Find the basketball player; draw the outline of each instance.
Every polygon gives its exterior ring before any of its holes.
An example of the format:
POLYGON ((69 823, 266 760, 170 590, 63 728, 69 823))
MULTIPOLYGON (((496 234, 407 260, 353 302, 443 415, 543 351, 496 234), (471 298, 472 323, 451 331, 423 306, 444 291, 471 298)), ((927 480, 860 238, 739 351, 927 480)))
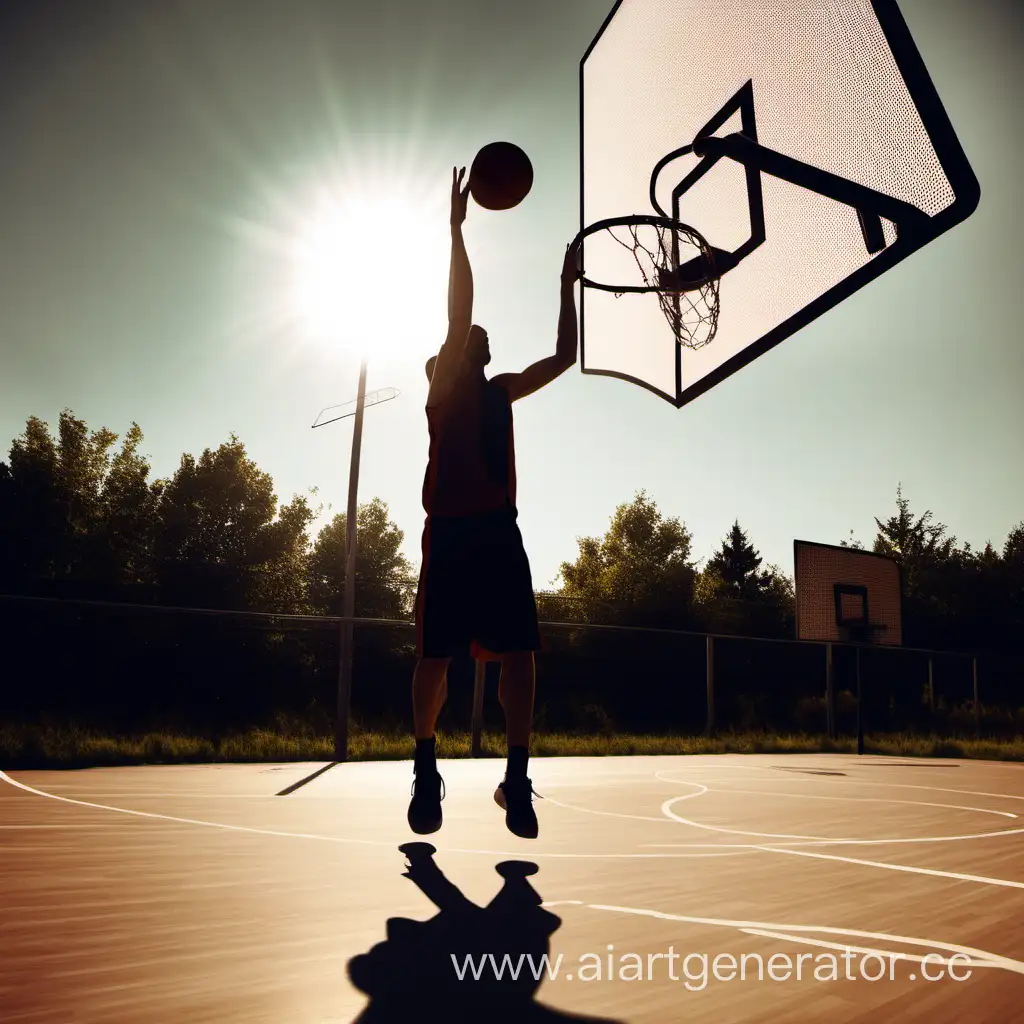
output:
POLYGON ((508 756, 505 776, 494 797, 506 813, 506 825, 517 836, 534 839, 539 832, 527 770, 535 687, 534 653, 541 645, 530 568, 517 522, 512 403, 551 382, 575 363, 577 355, 577 319, 573 284, 579 275, 575 250, 567 251, 561 277, 561 304, 555 353, 520 372, 486 378, 485 368, 491 359, 487 331, 472 323, 473 277, 463 237, 469 187, 461 188, 465 171, 453 169, 451 197, 451 249, 448 335, 436 358, 426 365, 430 383, 426 408, 431 444, 422 495, 426 518, 422 541, 423 558, 416 604, 418 656, 412 687, 416 743, 413 794, 407 817, 413 832, 426 835, 440 829, 443 786, 435 761, 435 727, 447 693, 447 670, 452 657, 466 654, 502 662, 498 696, 506 717, 508 756))

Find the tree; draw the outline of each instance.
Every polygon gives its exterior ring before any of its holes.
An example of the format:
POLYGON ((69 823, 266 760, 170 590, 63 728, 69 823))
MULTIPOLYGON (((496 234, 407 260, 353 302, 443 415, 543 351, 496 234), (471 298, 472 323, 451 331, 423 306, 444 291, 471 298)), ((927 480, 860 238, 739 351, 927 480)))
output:
POLYGON ((949 536, 945 525, 935 521, 930 509, 917 517, 911 512, 909 500, 902 495, 902 487, 897 486, 896 513, 884 521, 876 517, 877 532, 873 545, 873 552, 891 557, 900 566, 906 641, 924 646, 932 646, 953 639, 948 628, 953 625, 960 599, 960 583, 970 561, 969 549, 959 553, 955 547, 955 537, 949 536))
POLYGON ((737 520, 701 573, 696 590, 695 603, 702 625, 709 631, 747 635, 791 636, 794 611, 793 584, 778 567, 773 565, 761 571, 762 559, 737 520))
POLYGON ((304 495, 295 495, 289 503, 280 507, 274 520, 265 524, 261 532, 263 561, 252 567, 247 598, 247 607, 258 611, 296 612, 309 612, 309 605, 306 590, 306 578, 310 548, 309 527, 316 515, 304 495))
POLYGON ((159 504, 164 485, 163 481, 148 482, 149 464, 138 450, 143 438, 142 430, 134 421, 126 434, 121 450, 112 458, 99 495, 99 516, 95 528, 97 554, 95 569, 97 577, 107 583, 131 587, 155 582, 153 552, 159 504))
POLYGON ((1021 574, 1012 568, 1015 552, 1024 540, 1024 531, 1011 531, 1001 555, 990 543, 977 553, 966 542, 961 549, 942 523, 935 522, 930 510, 916 517, 911 513, 909 502, 897 488, 897 513, 884 521, 876 519, 878 530, 873 549, 894 559, 901 567, 906 643, 934 647, 973 648, 997 647, 1021 627, 1020 604, 1014 605, 1014 579, 1021 580, 1021 574))
POLYGON ((139 536, 139 521, 151 516, 153 495, 148 492, 145 479, 149 467, 136 455, 142 432, 133 424, 118 455, 110 456, 118 435, 104 427, 90 433, 85 422, 66 409, 60 415, 57 440, 52 437, 48 424, 37 417, 30 417, 22 436, 13 440, 9 463, 0 473, 0 522, 4 531, 0 567, 6 588, 35 589, 42 581, 73 581, 81 585, 78 592, 100 594, 103 587, 126 582, 125 571, 131 578, 141 572, 146 559, 145 542, 139 536))
POLYGON ((901 567, 905 594, 909 596, 923 596, 929 577, 937 567, 949 561, 955 548, 956 538, 946 534, 946 525, 933 521, 933 514, 929 509, 915 520, 909 506, 909 500, 903 497, 901 486, 897 487, 897 513, 885 521, 875 519, 878 530, 873 547, 874 553, 886 555, 896 560, 901 567))
POLYGON ((1007 565, 1011 565, 1020 570, 1024 570, 1024 520, 1011 530, 1003 546, 1002 559, 1007 565))
MULTIPOLYGON (((389 507, 377 497, 370 502, 358 506, 357 515, 355 615, 359 617, 399 619, 408 617, 412 611, 409 589, 412 566, 400 551, 405 535, 389 518, 389 507)), ((340 615, 345 578, 345 550, 347 543, 347 514, 341 513, 319 531, 307 564, 307 591, 309 604, 315 613, 340 615)))
POLYGON ((558 595, 588 607, 590 620, 656 627, 684 627, 691 624, 691 610, 696 574, 691 558, 692 535, 677 517, 665 518, 645 491, 639 491, 631 503, 618 506, 604 538, 579 538, 577 560, 562 563, 560 573, 563 582, 558 595))
POLYGON ((707 568, 719 576, 729 596, 738 599, 749 599, 757 597, 770 583, 769 575, 758 571, 763 560, 750 542, 737 520, 723 540, 721 547, 709 560, 707 568))
POLYGON ((1024 634, 1024 521, 1011 530, 1004 545, 1000 562, 1001 591, 1005 600, 1002 632, 1007 638, 1015 637, 1019 643, 1019 637, 1024 634))
POLYGON ((155 569, 163 603, 188 606, 283 611, 300 611, 308 544, 307 527, 315 516, 304 496, 297 496, 277 514, 277 500, 270 475, 260 470, 247 455, 243 443, 234 435, 215 450, 206 449, 199 458, 183 454, 178 470, 162 491, 156 535, 155 569))
POLYGON ((23 435, 12 442, 9 465, 5 464, 2 479, 0 518, 3 528, 3 569, 6 589, 19 590, 36 580, 53 578, 60 519, 57 494, 57 449, 46 422, 32 416, 27 422, 23 435))

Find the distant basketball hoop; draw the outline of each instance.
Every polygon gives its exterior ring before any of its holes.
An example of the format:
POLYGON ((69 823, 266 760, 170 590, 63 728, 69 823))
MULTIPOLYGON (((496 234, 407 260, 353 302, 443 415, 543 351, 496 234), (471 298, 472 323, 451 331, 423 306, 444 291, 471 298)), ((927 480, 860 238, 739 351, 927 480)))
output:
POLYGON ((834 583, 833 588, 836 623, 839 629, 841 639, 854 643, 883 643, 882 637, 888 630, 886 623, 870 622, 869 597, 868 586, 842 583, 834 583))
POLYGON ((863 550, 808 542, 794 541, 794 574, 797 640, 898 646, 902 644, 901 583, 899 565, 891 558, 863 550))

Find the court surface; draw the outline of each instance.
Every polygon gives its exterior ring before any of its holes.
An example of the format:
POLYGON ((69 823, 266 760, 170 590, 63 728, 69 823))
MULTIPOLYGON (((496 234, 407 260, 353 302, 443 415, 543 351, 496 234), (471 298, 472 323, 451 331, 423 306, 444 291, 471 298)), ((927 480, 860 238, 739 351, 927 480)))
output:
POLYGON ((304 1024, 357 1020, 497 1020, 476 998, 482 985, 431 976, 422 964, 451 962, 447 943, 466 953, 543 951, 546 933, 559 972, 517 1004, 510 988, 501 1005, 521 1007, 517 1019, 567 1020, 571 1014, 617 1021, 994 1021, 1024 1021, 1024 765, 824 755, 729 756, 533 760, 542 838, 532 843, 510 836, 491 795, 504 765, 496 760, 443 762, 445 826, 429 839, 437 854, 409 878, 400 845, 414 840, 404 821, 412 769, 408 762, 337 764, 285 795, 277 795, 324 767, 319 764, 164 766, 0 774, 0 1002, 6 1022, 274 1022, 304 1024), (525 859, 538 870, 508 865, 525 859))

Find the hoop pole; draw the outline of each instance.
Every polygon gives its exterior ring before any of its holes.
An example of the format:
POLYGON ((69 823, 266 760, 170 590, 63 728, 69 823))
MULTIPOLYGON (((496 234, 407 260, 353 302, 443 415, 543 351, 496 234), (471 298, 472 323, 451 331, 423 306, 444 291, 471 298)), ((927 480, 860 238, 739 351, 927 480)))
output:
POLYGON ((972 658, 973 706, 976 735, 981 735, 981 708, 979 698, 978 669, 978 659, 976 654, 972 658))
POLYGON ((831 642, 826 642, 825 647, 826 691, 826 720, 827 734, 830 739, 834 739, 836 735, 836 725, 834 679, 833 658, 833 651, 831 642))
POLYGON ((361 360, 352 443, 348 491, 346 557, 342 607, 342 617, 335 739, 335 761, 347 761, 353 662, 355 586, 357 531, 356 527, 358 486, 363 420, 365 406, 367 362, 365 355, 361 360))
POLYGON ((862 704, 863 700, 861 668, 861 649, 858 644, 855 648, 856 668, 856 695, 857 717, 857 754, 861 756, 864 752, 864 728, 862 704))
POLYGON ((714 637, 709 634, 706 638, 706 736, 713 735, 715 728, 715 698, 714 637))

